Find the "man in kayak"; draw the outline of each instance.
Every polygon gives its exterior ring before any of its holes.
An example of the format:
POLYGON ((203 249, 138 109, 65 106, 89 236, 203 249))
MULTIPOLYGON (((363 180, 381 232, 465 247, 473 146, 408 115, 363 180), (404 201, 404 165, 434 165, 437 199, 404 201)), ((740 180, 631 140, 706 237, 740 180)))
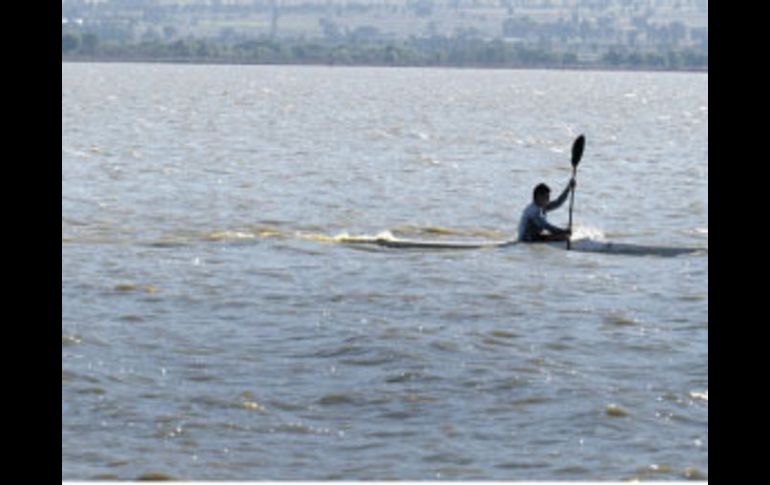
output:
POLYGON ((522 215, 518 228, 518 235, 519 241, 526 242, 561 241, 567 240, 571 234, 571 230, 559 228, 548 223, 546 219, 546 213, 559 208, 566 200, 570 190, 576 186, 576 182, 573 176, 559 197, 555 201, 550 201, 550 189, 544 182, 535 187, 533 193, 533 202, 528 205, 522 215))

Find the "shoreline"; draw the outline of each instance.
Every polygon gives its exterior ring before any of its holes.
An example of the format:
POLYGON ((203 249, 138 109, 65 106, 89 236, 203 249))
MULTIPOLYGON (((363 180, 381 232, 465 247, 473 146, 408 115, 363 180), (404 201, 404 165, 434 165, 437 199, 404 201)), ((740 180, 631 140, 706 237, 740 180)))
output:
POLYGON ((110 56, 62 55, 61 63, 114 63, 198 65, 288 66, 313 66, 317 67, 356 68, 366 67, 375 68, 414 68, 437 69, 467 69, 490 70, 539 70, 572 71, 625 72, 676 73, 695 73, 708 74, 708 67, 702 68, 657 68, 641 66, 615 66, 604 64, 581 64, 559 65, 550 64, 514 65, 500 65, 479 63, 457 64, 381 63, 343 63, 321 62, 268 62, 248 61, 237 59, 202 57, 168 57, 164 58, 149 56, 110 56))

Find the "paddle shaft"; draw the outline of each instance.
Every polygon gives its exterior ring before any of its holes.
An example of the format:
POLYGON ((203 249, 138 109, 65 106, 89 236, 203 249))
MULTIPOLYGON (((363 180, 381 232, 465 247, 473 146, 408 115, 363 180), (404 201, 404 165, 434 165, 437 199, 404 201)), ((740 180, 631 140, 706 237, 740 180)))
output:
MULTIPOLYGON (((571 232, 567 239, 567 249, 570 250, 571 248, 571 239, 572 221, 572 217, 575 191, 574 187, 571 187, 569 214, 568 230, 571 232)), ((573 180, 576 176, 576 171, 577 167, 573 165, 573 180)))

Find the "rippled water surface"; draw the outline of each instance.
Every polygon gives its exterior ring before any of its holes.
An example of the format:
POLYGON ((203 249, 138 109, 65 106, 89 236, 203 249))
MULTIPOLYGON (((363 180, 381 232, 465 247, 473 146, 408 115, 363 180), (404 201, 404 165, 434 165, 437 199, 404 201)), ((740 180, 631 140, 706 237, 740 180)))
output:
MULTIPOLYGON (((440 479, 569 480, 706 478, 708 473, 708 253, 663 258, 570 252, 547 246, 456 251, 402 250, 339 244, 341 235, 464 240, 510 239, 534 185, 543 181, 560 191, 570 175, 569 147, 577 133, 589 140, 579 170, 574 216, 577 232, 621 243, 708 247, 708 74, 687 74, 111 64, 62 64, 62 479, 134 478, 153 473, 184 479, 440 479)), ((549 216, 556 225, 566 225, 566 208, 549 216)))

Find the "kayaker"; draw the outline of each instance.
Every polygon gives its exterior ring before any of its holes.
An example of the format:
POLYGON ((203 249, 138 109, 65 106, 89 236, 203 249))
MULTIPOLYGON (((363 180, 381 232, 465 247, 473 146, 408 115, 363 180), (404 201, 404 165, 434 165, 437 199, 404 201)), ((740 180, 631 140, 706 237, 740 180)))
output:
POLYGON ((554 226, 548 223, 546 219, 546 213, 559 208, 566 200, 569 193, 577 184, 573 176, 559 197, 555 201, 550 201, 550 188, 544 183, 538 184, 533 191, 533 201, 527 206, 522 215, 518 228, 518 235, 519 241, 526 242, 559 241, 565 241, 570 237, 571 231, 554 226))

